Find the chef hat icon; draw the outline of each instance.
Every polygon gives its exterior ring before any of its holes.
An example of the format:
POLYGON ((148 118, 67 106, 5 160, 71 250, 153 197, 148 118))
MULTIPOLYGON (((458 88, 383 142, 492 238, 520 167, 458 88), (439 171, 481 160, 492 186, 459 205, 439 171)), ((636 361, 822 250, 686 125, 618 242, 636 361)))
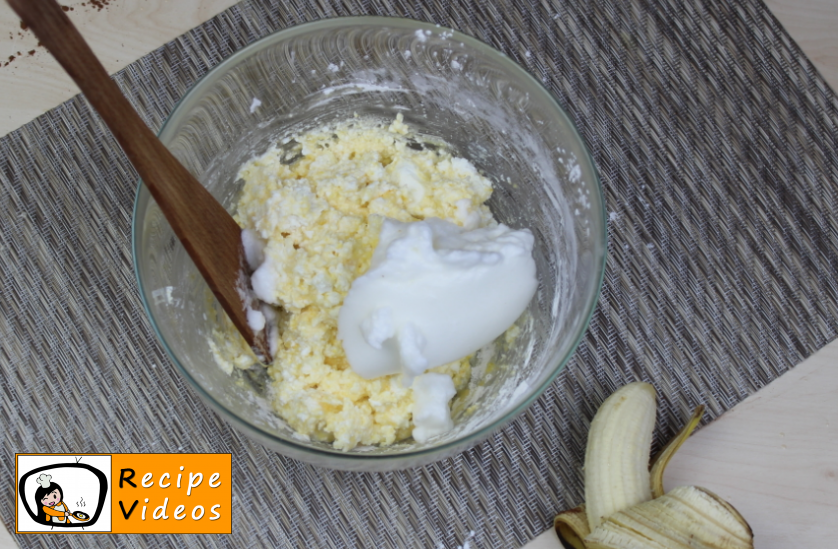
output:
POLYGON ((50 485, 52 476, 47 474, 40 474, 36 481, 42 488, 46 488, 50 485))

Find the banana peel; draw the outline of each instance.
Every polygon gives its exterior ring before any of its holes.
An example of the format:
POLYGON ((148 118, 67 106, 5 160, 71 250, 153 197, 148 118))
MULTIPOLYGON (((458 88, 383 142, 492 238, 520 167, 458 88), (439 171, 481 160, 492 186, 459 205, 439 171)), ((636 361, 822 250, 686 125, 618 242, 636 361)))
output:
POLYGON ((676 435, 660 452, 653 461, 650 470, 650 479, 652 495, 655 499, 664 495, 663 478, 665 469, 670 461, 677 451, 686 441, 698 425, 703 415, 705 408, 703 405, 699 405, 694 411, 690 419, 687 423, 676 435))
POLYGON ((585 504, 557 515, 554 520, 554 527, 559 537, 565 546, 574 549, 586 549, 585 539, 591 532, 589 527, 585 504))
POLYGON ((639 470, 637 463, 648 464, 652 429, 654 425, 654 391, 649 384, 637 382, 624 386, 603 402, 592 423, 585 457, 586 504, 555 516, 554 527, 563 544, 573 549, 753 549, 753 533, 747 522, 733 506, 707 489, 694 486, 680 486, 664 494, 663 475, 668 462, 696 428, 704 412, 704 406, 697 407, 688 422, 655 458, 650 468, 639 470), (615 436, 623 432, 630 436, 615 436), (651 401, 651 428, 649 426, 651 401))
POLYGON ((639 548, 682 549, 744 549, 753 547, 751 530, 738 512, 730 512, 731 507, 710 491, 696 486, 681 486, 660 497, 620 511, 610 516, 600 527, 585 538, 586 549, 639 548))

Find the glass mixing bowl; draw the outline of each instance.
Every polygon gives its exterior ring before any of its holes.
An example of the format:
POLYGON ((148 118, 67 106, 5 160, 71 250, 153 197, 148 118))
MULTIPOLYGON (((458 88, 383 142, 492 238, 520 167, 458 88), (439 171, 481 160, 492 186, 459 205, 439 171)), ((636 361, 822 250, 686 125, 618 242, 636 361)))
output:
POLYGON ((556 377, 581 339, 597 301, 605 263, 606 231, 603 198, 593 161, 571 121, 541 84, 508 57, 477 40, 452 30, 420 22, 394 18, 362 17, 323 20, 285 29, 244 48, 214 68, 184 96, 162 128, 158 137, 228 210, 232 211, 243 183, 235 177, 241 164, 295 133, 355 116, 376 118, 388 123, 400 112, 413 131, 445 140, 456 155, 466 158, 494 182, 494 193, 488 204, 497 219, 511 227, 531 229, 536 239, 534 254, 539 280, 537 294, 516 324, 521 332, 514 338, 501 337, 474 357, 471 384, 452 401, 453 430, 422 445, 411 440, 386 447, 360 447, 346 453, 325 443, 303 439, 272 413, 266 397, 270 382, 260 368, 228 375, 215 363, 208 344, 208 335, 224 314, 208 295, 207 287, 143 184, 138 187, 133 222, 133 257, 140 292, 151 323, 174 364, 201 397, 237 429, 282 454, 321 466, 351 470, 380 470, 419 466, 457 453, 490 435, 530 405, 556 377))

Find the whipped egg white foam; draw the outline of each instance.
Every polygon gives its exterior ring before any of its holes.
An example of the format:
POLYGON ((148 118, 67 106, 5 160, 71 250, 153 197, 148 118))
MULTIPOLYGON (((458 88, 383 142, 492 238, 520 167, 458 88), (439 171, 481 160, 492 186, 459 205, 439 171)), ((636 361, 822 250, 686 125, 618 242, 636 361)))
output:
POLYGON ((424 379, 439 374, 424 374, 427 370, 472 354, 505 332, 524 311, 534 294, 537 284, 535 263, 532 254, 534 239, 530 230, 514 230, 502 224, 469 230, 437 217, 407 224, 386 218, 368 271, 353 282, 338 316, 338 335, 352 369, 366 379, 401 373, 406 386, 413 385, 416 404, 413 435, 417 442, 427 438, 426 433, 438 434, 452 428, 447 402, 454 394, 452 384, 424 379))

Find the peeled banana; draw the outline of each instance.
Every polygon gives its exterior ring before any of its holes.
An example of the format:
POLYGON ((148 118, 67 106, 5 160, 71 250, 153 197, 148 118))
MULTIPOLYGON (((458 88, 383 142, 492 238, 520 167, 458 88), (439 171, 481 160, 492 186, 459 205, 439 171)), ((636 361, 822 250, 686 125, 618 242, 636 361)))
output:
POLYGON ((655 393, 651 385, 637 382, 624 386, 604 401, 591 424, 585 459, 585 504, 557 515, 554 525, 564 545, 576 549, 753 549, 753 534, 747 522, 731 505, 708 490, 693 486, 677 487, 664 495, 662 479, 665 468, 671 458, 699 423, 703 413, 703 406, 699 406, 688 423, 661 452, 649 469, 651 439, 655 418, 655 393))
POLYGON ((590 428, 585 459, 585 491, 586 511, 590 530, 597 528, 605 518, 620 510, 652 499, 649 464, 649 454, 656 415, 656 396, 654 388, 649 383, 633 383, 623 387, 605 400, 595 416, 590 428))

